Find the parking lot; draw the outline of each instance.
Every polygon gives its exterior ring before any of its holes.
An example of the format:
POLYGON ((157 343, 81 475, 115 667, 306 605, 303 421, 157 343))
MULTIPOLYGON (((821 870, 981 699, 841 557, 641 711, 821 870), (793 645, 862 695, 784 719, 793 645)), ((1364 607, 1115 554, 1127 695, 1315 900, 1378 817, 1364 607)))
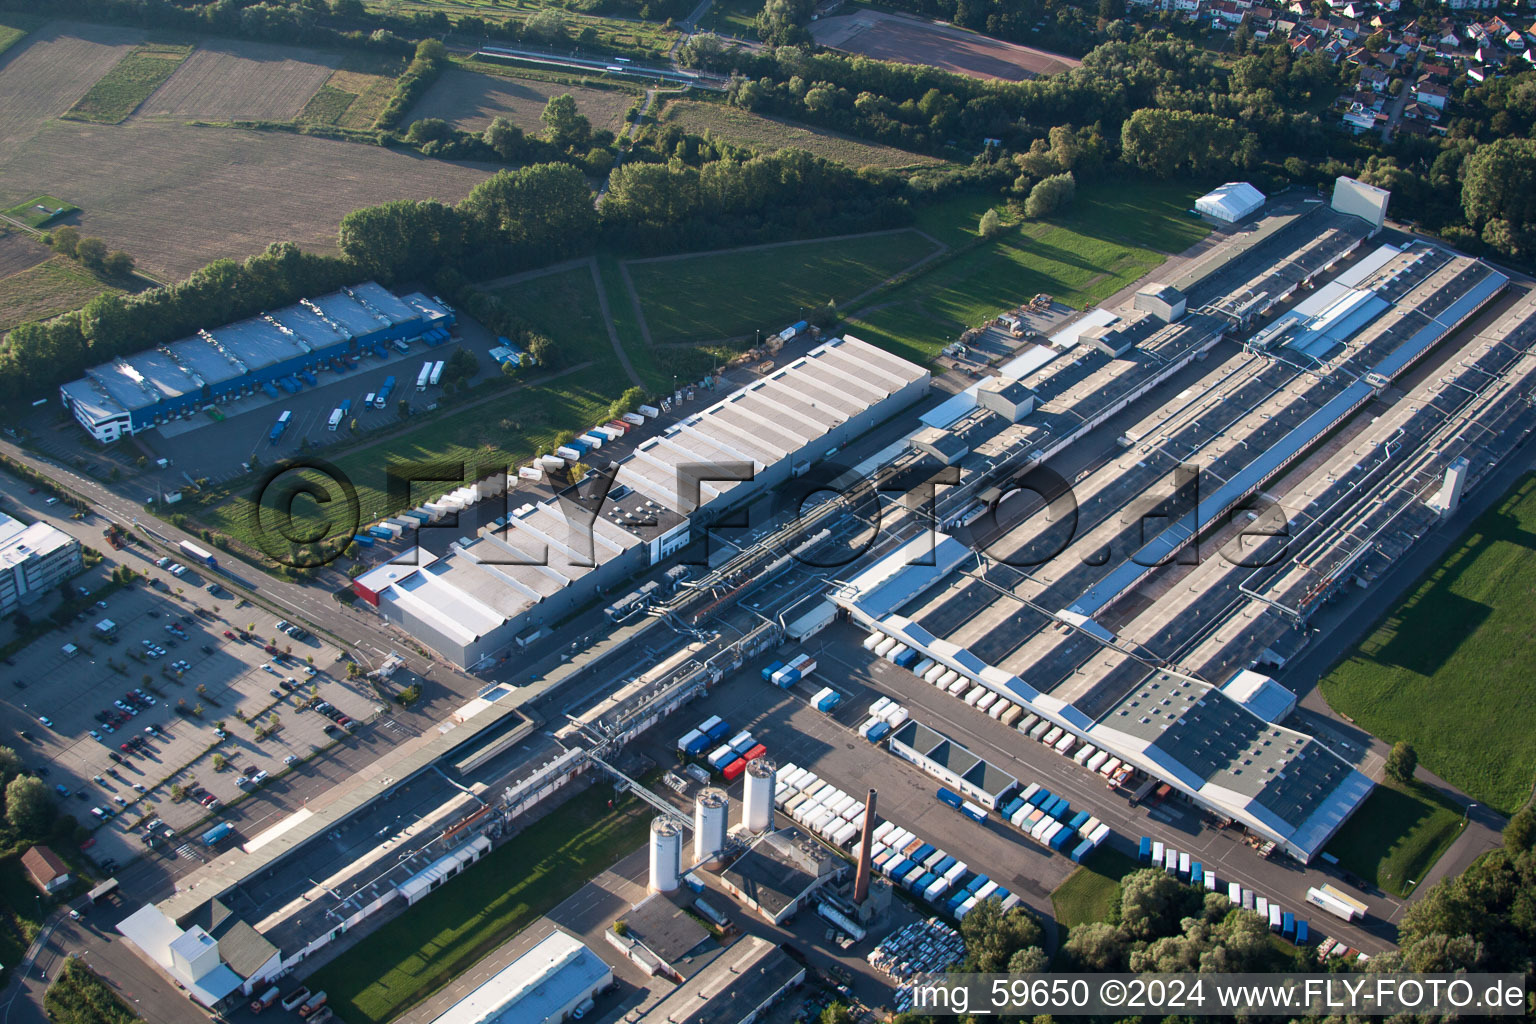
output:
MULTIPOLYGON (((7 716, 15 719, 25 762, 51 767, 48 778, 69 812, 98 831, 98 842, 122 835, 131 823, 156 818, 175 831, 187 829, 255 787, 241 781, 242 775, 277 775, 374 715, 377 699, 361 685, 347 682, 336 651, 312 637, 298 639, 279 633, 275 617, 252 606, 239 608, 231 597, 208 608, 187 598, 204 580, 192 570, 175 577, 161 568, 148 568, 151 582, 117 590, 89 610, 66 645, 39 642, 11 658, 7 716), (317 699, 351 721, 341 724, 304 705, 317 699), (180 787, 194 794, 175 800, 171 787, 180 787)), ((70 584, 91 587, 92 579, 70 584)))

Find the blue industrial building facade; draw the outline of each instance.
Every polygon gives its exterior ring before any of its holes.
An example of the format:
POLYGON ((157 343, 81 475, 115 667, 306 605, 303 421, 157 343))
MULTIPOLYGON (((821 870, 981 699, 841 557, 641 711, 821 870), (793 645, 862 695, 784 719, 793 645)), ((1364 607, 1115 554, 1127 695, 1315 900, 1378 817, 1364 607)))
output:
POLYGON ((448 306, 419 292, 399 297, 371 280, 217 328, 88 369, 85 376, 60 387, 61 401, 95 439, 107 442, 237 399, 280 384, 291 391, 301 386, 296 376, 317 370, 334 358, 384 353, 384 345, 425 337, 434 343, 444 337, 455 316, 448 306))

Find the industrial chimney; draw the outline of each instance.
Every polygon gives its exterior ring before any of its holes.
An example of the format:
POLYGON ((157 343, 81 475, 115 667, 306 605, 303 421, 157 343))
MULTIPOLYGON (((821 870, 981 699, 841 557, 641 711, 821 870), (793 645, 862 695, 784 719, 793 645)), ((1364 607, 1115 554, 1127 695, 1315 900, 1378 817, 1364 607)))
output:
POLYGON ((725 849, 728 829, 728 796, 724 790, 710 786, 697 795, 695 806, 695 830, 694 859, 696 864, 705 865, 716 863, 725 849))
POLYGON ((650 840, 650 890, 657 892, 671 892, 678 888, 680 872, 681 828, 676 821, 664 816, 659 816, 652 821, 650 840))
POLYGON ((855 903, 862 904, 868 896, 872 866, 871 857, 873 834, 877 824, 876 811, 877 791, 871 788, 867 792, 863 826, 856 872, 853 896, 855 903))
POLYGON ((742 822, 747 831, 755 834, 772 829, 775 804, 776 774, 776 763, 765 757, 760 757, 748 763, 746 773, 742 822))

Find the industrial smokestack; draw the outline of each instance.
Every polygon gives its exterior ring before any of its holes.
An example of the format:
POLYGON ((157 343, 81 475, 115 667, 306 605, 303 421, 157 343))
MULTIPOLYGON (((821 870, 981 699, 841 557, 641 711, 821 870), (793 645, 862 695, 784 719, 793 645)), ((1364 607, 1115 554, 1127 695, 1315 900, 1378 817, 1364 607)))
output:
POLYGON ((867 793, 863 826, 853 896, 855 903, 862 904, 868 895, 872 865, 871 851, 874 831, 877 825, 876 814, 877 790, 870 788, 867 793))

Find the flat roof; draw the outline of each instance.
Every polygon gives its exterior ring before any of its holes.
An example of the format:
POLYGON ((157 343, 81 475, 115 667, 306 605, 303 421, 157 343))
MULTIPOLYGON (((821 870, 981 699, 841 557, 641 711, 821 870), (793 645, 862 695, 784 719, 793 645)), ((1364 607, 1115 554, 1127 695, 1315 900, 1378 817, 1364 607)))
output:
POLYGON ((765 834, 721 873, 722 877, 759 907, 775 916, 819 884, 822 877, 835 869, 831 853, 795 827, 765 834))
POLYGON ((761 937, 748 935, 739 940, 708 965, 669 993, 640 1018, 641 1024, 738 1024, 802 975, 805 969, 777 945, 761 937))
POLYGON ((565 1019, 564 1012, 613 977, 610 967, 579 940, 557 929, 433 1020, 433 1024, 538 1024, 565 1019))

